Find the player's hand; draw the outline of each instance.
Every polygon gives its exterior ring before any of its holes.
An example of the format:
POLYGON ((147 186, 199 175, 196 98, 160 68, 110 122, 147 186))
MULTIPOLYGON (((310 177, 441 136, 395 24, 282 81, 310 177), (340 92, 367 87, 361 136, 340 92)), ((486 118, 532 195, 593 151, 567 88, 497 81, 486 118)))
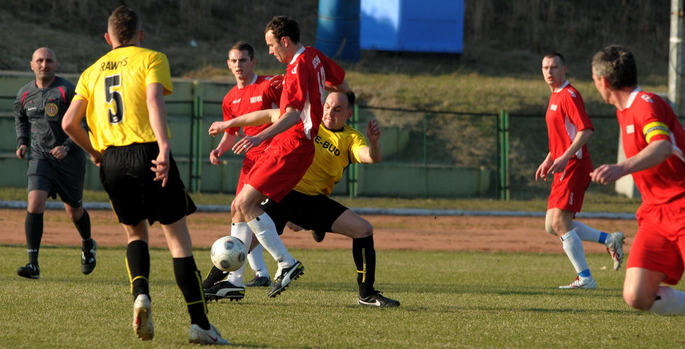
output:
POLYGON ((100 165, 102 153, 98 152, 94 154, 90 154, 90 158, 94 165, 98 166, 99 167, 100 165))
POLYGON ((168 179, 169 165, 167 154, 166 155, 164 151, 160 151, 156 160, 151 161, 154 166, 150 168, 155 174, 154 181, 162 181, 162 187, 165 187, 168 179))
POLYGON ((568 159, 563 157, 558 157, 560 158, 555 159, 551 166, 548 169, 548 174, 552 174, 557 173, 562 173, 560 180, 564 180, 563 179, 565 175, 565 170, 568 163, 568 159))
POLYGON ((50 154, 56 159, 60 160, 66 157, 68 153, 65 146, 59 145, 61 146, 57 146, 52 149, 51 148, 50 154))
POLYGON ((223 153, 222 153, 220 149, 214 149, 210 152, 209 157, 210 163, 214 164, 212 165, 216 165, 220 164, 220 160, 219 159, 223 153))
POLYGON ((208 134, 213 137, 225 131, 228 127, 226 126, 224 122, 222 122, 216 121, 218 122, 213 122, 208 131, 208 134))
POLYGON ((382 133, 379 125, 378 124, 377 120, 369 120, 367 125, 366 134, 369 141, 372 142, 378 141, 382 133))
POLYGON ((25 158, 28 151, 28 147, 27 146, 22 144, 22 145, 19 146, 16 151, 16 155, 18 159, 23 159, 25 158))
POLYGON ((536 181, 540 179, 547 180, 548 167, 544 161, 537 169, 535 175, 535 179, 536 181))
POLYGON ((258 146, 262 142, 259 138, 252 136, 245 136, 233 145, 232 150, 235 154, 241 154, 245 153, 251 149, 258 146))
POLYGON ((620 166, 604 164, 598 167, 590 173, 591 179, 594 182, 605 185, 615 181, 621 178, 626 174, 620 166))

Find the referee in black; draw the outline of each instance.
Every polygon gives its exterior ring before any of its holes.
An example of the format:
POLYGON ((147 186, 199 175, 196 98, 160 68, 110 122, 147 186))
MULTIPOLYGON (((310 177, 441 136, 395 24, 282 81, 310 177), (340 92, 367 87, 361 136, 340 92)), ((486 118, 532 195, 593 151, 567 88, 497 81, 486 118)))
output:
POLYGON ((31 81, 19 90, 14 105, 15 124, 17 136, 17 145, 16 156, 20 159, 30 158, 27 172, 28 182, 28 204, 25 222, 25 231, 29 263, 17 270, 19 276, 31 279, 40 279, 40 271, 38 259, 44 224, 43 217, 48 197, 55 198, 59 196, 69 217, 73 222, 82 239, 81 270, 83 274, 89 274, 95 269, 97 244, 91 237, 91 225, 88 213, 82 206, 82 201, 86 159, 84 151, 71 140, 61 128, 62 119, 75 93, 75 86, 65 79, 55 75, 58 64, 55 52, 45 47, 36 49, 30 62, 30 66, 35 75, 35 81, 31 81))

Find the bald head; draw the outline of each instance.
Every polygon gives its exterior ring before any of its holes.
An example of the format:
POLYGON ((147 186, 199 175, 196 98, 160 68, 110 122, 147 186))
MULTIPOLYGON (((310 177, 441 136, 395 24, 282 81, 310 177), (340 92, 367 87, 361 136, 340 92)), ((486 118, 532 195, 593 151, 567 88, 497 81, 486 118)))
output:
POLYGON ((40 88, 49 86, 54 80, 58 64, 55 52, 51 49, 46 47, 42 47, 35 50, 30 63, 31 69, 34 73, 36 78, 36 82, 40 88))

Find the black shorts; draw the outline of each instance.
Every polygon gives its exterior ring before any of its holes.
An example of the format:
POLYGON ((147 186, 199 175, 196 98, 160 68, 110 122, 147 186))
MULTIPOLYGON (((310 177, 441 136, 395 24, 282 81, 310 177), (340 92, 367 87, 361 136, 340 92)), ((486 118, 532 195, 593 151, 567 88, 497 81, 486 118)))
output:
POLYGON ((332 225, 348 208, 341 204, 322 194, 316 195, 307 195, 293 190, 278 203, 269 200, 261 206, 272 219, 276 225, 278 235, 282 234, 286 223, 289 221, 307 230, 312 230, 328 232, 332 232, 332 225))
POLYGON ((118 147, 110 147, 105 150, 101 159, 100 170, 101 183, 108 194, 115 213, 120 223, 128 225, 136 225, 146 218, 151 225, 156 221, 167 226, 196 211, 196 206, 188 194, 181 179, 176 163, 171 155, 167 184, 163 188, 160 181, 154 181, 155 173, 150 169, 153 165, 151 161, 157 158, 159 151, 157 143, 144 143, 118 147))
POLYGON ((60 160, 56 159, 49 154, 50 158, 32 158, 29 162, 27 171, 28 183, 28 191, 39 190, 48 192, 49 197, 55 198, 58 194, 61 201, 70 206, 76 208, 81 207, 82 203, 86 161, 85 154, 80 148, 74 148, 65 158, 60 160))

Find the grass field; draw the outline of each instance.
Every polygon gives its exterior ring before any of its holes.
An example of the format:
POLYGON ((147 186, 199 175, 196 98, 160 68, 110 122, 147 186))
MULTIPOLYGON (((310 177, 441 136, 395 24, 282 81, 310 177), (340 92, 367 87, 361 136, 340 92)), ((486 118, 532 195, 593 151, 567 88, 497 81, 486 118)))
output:
MULTIPOLYGON (((355 271, 348 250, 294 250, 306 266, 306 274, 276 299, 267 298, 265 289, 249 289, 243 302, 210 302, 210 319, 235 346, 249 348, 550 348, 572 347, 672 348, 685 346, 682 334, 685 317, 661 317, 628 309, 620 295, 624 271, 612 272, 606 254, 591 254, 587 258, 601 289, 595 290, 558 290, 557 286, 571 281, 573 274, 565 257, 558 254, 511 254, 505 253, 382 251, 378 256, 377 288, 403 303, 396 309, 363 308, 356 305, 355 271)), ((98 254, 98 267, 91 276, 80 275, 78 248, 47 248, 42 251, 42 279, 37 281, 15 277, 15 268, 25 261, 25 247, 0 246, 4 261, 0 275, 1 322, 0 347, 41 348, 164 348, 187 347, 188 320, 180 293, 174 281, 169 254, 165 249, 153 249, 151 284, 156 335, 152 342, 140 342, 131 331, 132 304, 124 262, 124 249, 103 247, 98 254)), ((208 258, 198 260, 201 271, 209 270, 208 258)), ((197 255, 208 254, 208 249, 196 250, 197 255)))
MULTIPOLYGON (((500 200, 476 198, 470 199, 424 198, 359 197, 353 198, 338 196, 336 200, 349 207, 380 208, 406 208, 429 209, 491 210, 514 211, 545 211, 547 206, 546 198, 535 200, 500 200)), ((640 199, 633 199, 620 195, 613 195, 598 193, 586 196, 583 208, 583 212, 597 212, 630 213, 635 212, 640 203, 640 199)), ((220 205, 229 206, 234 195, 211 193, 192 193, 191 195, 196 204, 203 205, 220 205)), ((13 201, 26 201, 26 188, 12 187, 0 187, 0 200, 13 201)), ((107 194, 103 191, 85 190, 84 195, 84 202, 108 202, 107 194)))

